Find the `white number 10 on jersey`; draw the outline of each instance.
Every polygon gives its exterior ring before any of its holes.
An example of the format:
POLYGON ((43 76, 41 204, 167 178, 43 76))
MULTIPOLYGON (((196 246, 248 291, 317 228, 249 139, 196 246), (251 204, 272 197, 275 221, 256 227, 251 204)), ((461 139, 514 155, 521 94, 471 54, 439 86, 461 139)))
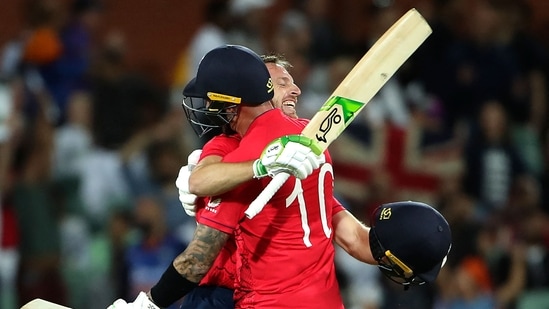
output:
MULTIPOLYGON (((306 204, 300 179, 296 179, 292 193, 286 198, 286 207, 288 207, 297 199, 300 211, 302 228, 304 233, 303 238, 304 243, 307 247, 311 247, 310 236, 311 231, 308 220, 307 213, 306 204)), ((321 166, 319 170, 318 187, 318 203, 320 207, 320 217, 324 233, 327 238, 330 238, 332 231, 328 224, 326 210, 326 204, 324 188, 324 181, 327 174, 333 175, 333 169, 331 164, 326 163, 321 166)))

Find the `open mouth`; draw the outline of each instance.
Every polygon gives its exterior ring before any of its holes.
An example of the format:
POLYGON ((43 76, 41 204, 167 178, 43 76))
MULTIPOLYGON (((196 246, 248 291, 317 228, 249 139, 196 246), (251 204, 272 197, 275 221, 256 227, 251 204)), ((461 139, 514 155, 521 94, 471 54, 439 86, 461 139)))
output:
POLYGON ((295 110, 295 102, 291 101, 285 101, 282 103, 283 107, 285 107, 294 108, 295 110))

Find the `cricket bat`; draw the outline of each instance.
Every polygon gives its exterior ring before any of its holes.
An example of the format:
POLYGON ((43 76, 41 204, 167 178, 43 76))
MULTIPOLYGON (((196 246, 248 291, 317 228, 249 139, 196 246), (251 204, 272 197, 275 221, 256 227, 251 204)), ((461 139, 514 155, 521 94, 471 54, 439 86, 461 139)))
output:
MULTIPOLYGON (((426 21, 416 9, 410 9, 385 32, 366 53, 338 86, 303 130, 302 134, 312 139, 323 152, 330 144, 335 140, 382 87, 427 38, 433 31, 426 21)), ((259 213, 290 176, 286 173, 280 173, 275 176, 267 186, 250 205, 245 212, 247 218, 252 218, 259 213)))
POLYGON ((35 299, 27 303, 23 306, 22 305, 21 309, 71 309, 71 308, 64 306, 51 302, 38 298, 35 299))

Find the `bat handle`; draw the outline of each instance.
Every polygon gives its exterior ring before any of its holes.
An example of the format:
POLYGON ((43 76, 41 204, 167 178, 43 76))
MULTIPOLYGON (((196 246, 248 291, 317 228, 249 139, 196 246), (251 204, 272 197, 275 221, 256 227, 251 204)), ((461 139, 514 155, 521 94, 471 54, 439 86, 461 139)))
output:
POLYGON ((288 179, 290 177, 290 173, 279 173, 273 177, 273 178, 269 183, 263 190, 249 206, 245 212, 246 218, 251 219, 261 211, 274 195, 288 179))

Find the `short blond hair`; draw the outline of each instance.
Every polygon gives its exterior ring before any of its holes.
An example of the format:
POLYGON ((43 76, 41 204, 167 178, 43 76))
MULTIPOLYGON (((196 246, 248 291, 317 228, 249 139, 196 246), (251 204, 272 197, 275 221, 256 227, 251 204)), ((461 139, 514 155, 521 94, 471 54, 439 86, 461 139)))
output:
POLYGON ((286 60, 284 56, 279 54, 270 54, 268 55, 262 55, 260 56, 264 63, 275 63, 273 64, 279 65, 288 70, 294 66, 287 60, 286 60))

